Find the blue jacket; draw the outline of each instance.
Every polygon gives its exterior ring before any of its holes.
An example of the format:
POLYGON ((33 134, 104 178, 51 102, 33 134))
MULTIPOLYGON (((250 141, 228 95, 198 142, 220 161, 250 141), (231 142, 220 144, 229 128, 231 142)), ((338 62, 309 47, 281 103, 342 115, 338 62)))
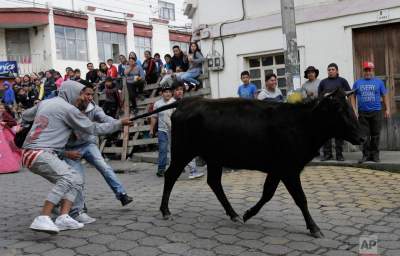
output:
POLYGON ((8 81, 6 81, 2 84, 8 89, 4 92, 3 101, 6 105, 13 105, 15 101, 15 94, 13 89, 11 85, 8 81))

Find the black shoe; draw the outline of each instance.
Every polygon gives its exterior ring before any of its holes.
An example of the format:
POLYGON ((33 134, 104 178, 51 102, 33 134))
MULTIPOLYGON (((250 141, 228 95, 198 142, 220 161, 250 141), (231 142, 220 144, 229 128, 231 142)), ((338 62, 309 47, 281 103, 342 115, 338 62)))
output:
POLYGON ((361 164, 367 161, 369 161, 369 157, 365 155, 363 155, 362 159, 359 160, 358 163, 361 164))
POLYGON ((371 161, 376 162, 380 162, 380 160, 379 155, 375 155, 371 156, 370 160, 371 158, 371 161))
POLYGON ((121 201, 122 206, 124 206, 132 202, 133 200, 134 199, 126 194, 125 194, 121 195, 121 196, 119 200, 121 201))
POLYGON ((344 156, 341 154, 337 154, 336 156, 336 160, 339 161, 345 161, 344 156))
POLYGON ((321 157, 321 161, 328 161, 333 159, 333 156, 331 155, 324 155, 321 157))
POLYGON ((164 175, 164 171, 160 170, 158 171, 157 171, 156 175, 159 177, 163 177, 164 175))

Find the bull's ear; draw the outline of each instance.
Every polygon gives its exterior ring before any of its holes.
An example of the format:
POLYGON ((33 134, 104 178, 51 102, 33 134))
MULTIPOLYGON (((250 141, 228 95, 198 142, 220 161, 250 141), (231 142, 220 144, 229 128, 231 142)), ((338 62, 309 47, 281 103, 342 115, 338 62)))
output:
POLYGON ((355 93, 356 90, 353 90, 349 91, 345 91, 345 93, 347 97, 355 93))

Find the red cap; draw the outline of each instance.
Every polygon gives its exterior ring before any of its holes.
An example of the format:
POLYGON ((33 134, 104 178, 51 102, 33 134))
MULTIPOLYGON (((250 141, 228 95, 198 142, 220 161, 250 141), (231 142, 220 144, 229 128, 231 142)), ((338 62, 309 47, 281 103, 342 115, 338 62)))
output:
POLYGON ((366 61, 362 63, 363 69, 373 69, 375 68, 374 63, 369 61, 366 61))

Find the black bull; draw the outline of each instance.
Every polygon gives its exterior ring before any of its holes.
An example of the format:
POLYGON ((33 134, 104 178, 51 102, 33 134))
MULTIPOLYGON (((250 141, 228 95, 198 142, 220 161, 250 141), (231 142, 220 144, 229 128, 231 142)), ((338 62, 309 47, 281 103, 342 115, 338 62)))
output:
POLYGON ((133 119, 141 118, 171 108, 177 108, 172 117, 171 146, 171 163, 165 174, 165 180, 163 194, 160 209, 165 219, 170 218, 168 203, 173 186, 186 165, 196 156, 203 158, 207 164, 207 182, 224 208, 228 216, 234 221, 242 221, 232 207, 225 194, 221 183, 222 167, 256 170, 268 173, 264 185, 262 197, 255 205, 245 212, 242 220, 246 221, 257 214, 260 210, 273 196, 281 180, 304 216, 307 227, 314 237, 323 237, 322 233, 313 220, 309 212, 305 195, 301 185, 300 174, 306 164, 312 160, 318 150, 329 138, 336 137, 342 138, 354 144, 361 144, 361 139, 358 121, 352 109, 346 99, 346 93, 340 90, 325 95, 322 99, 300 104, 270 103, 254 100, 247 100, 235 98, 219 99, 186 98, 180 101, 160 108, 150 113, 137 116, 133 119))

